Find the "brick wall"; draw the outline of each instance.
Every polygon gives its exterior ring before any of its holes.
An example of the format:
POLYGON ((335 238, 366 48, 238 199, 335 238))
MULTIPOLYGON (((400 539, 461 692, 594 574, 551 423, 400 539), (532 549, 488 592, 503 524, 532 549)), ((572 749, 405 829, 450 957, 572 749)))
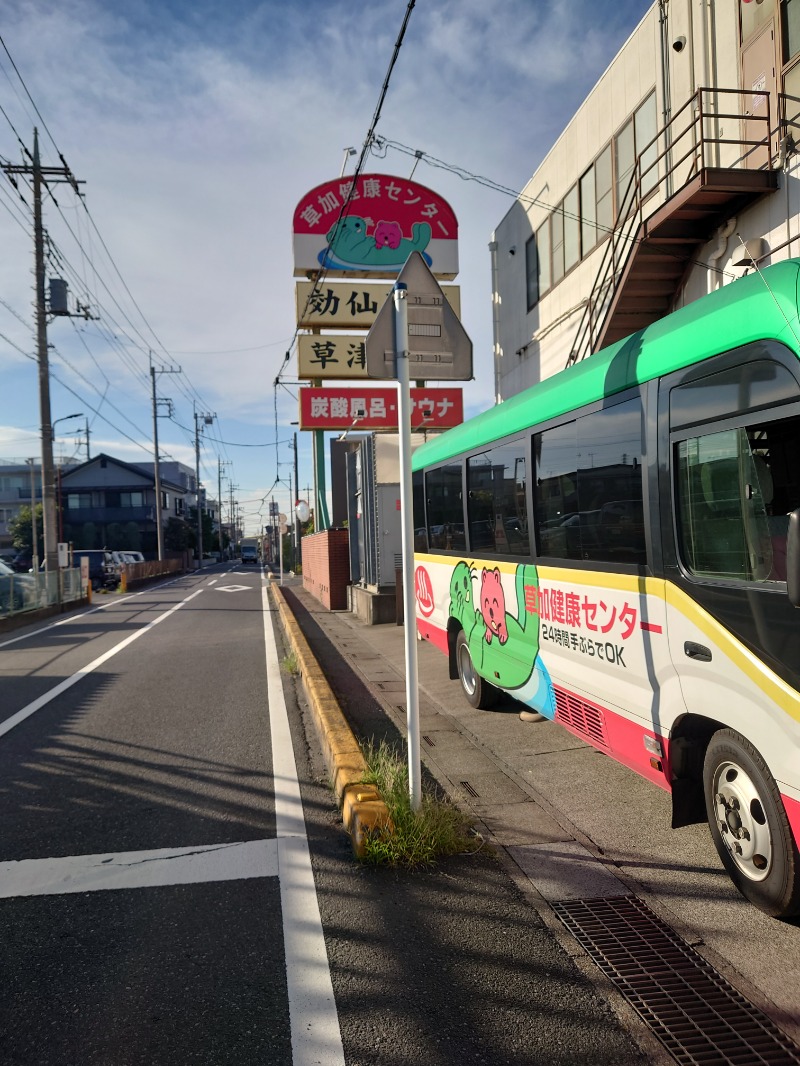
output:
POLYGON ((350 582, 349 557, 349 535, 347 529, 333 528, 302 537, 301 541, 303 582, 304 588, 330 610, 342 610, 347 608, 347 589, 350 582))

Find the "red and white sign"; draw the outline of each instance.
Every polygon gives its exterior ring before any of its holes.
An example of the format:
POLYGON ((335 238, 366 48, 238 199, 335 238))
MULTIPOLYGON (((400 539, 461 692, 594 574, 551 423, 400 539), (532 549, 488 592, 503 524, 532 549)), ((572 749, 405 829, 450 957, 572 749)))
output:
POLYGON ((415 571, 415 596, 418 607, 420 611, 425 617, 429 617, 433 612, 435 605, 432 583, 429 575, 426 569, 422 566, 418 566, 415 571))
MULTIPOLYGON (((300 389, 300 428, 304 430, 378 430, 395 431, 398 427, 398 407, 397 390, 392 387, 370 387, 365 388, 305 387, 300 389)), ((411 429, 445 430, 463 423, 463 392, 461 388, 411 388, 411 429)))
POLYGON ((398 274, 413 251, 420 251, 435 277, 452 280, 458 273, 458 224, 452 208, 442 197, 428 188, 408 179, 385 174, 365 174, 355 178, 341 177, 318 186, 308 192, 297 205, 293 219, 294 273, 298 278, 323 269, 328 277, 391 277, 398 274))

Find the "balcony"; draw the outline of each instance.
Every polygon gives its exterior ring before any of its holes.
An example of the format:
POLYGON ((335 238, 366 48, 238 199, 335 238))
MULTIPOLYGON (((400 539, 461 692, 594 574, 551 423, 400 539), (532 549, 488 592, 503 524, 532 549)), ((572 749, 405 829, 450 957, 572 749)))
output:
POLYGON ((778 187, 778 171, 771 169, 771 138, 768 94, 742 90, 700 89, 638 156, 611 233, 568 360, 568 366, 650 324, 668 313, 699 248, 707 242, 721 223, 778 187), (765 98, 758 117, 745 111, 757 96, 765 98), (740 136, 725 136, 726 130, 739 132, 740 136))

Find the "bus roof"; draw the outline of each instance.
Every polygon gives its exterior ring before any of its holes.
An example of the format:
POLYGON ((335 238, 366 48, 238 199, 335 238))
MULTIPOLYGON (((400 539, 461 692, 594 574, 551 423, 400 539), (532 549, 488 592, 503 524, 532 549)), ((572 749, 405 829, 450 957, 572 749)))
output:
POLYGON ((761 339, 780 340, 798 354, 800 350, 800 329, 798 325, 798 282, 800 278, 800 259, 791 259, 739 279, 669 315, 475 417, 419 447, 412 456, 412 469, 416 470, 446 461, 450 457, 484 447, 497 439, 525 430, 536 424, 731 349, 761 339))

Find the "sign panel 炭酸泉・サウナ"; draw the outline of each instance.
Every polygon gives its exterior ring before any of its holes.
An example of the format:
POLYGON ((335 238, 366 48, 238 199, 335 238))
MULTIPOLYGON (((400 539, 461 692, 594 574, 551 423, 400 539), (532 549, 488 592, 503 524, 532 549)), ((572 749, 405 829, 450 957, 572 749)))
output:
POLYGON ((452 280, 458 273, 458 222, 448 202, 432 190, 409 179, 385 174, 363 174, 356 177, 342 177, 324 183, 308 191, 296 206, 293 221, 294 275, 299 278, 322 270, 329 277, 390 277, 397 274, 414 250, 421 254, 437 278, 452 280))
MULTIPOLYGON (((350 429, 377 431, 395 431, 398 427, 398 413, 397 390, 392 387, 367 386, 362 388, 330 387, 304 387, 300 389, 300 428, 306 430, 329 430, 338 431, 350 429)), ((445 430, 463 423, 463 393, 460 387, 444 388, 411 388, 411 429, 445 430)))

